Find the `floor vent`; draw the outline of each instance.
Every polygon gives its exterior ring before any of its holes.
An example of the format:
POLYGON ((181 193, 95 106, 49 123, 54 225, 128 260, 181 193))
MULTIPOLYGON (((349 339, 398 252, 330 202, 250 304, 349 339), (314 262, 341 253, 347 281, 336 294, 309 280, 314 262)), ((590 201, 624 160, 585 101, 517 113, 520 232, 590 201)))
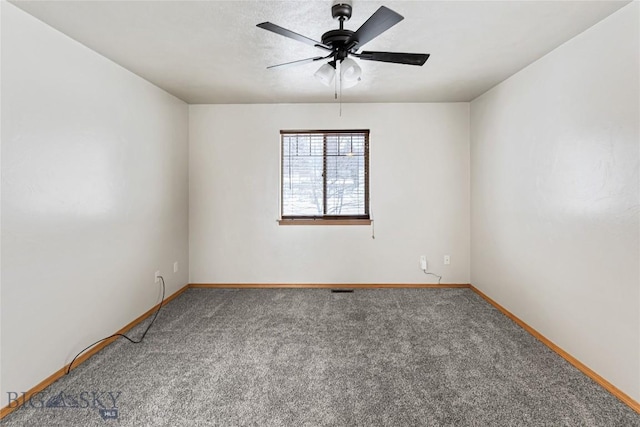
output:
POLYGON ((331 292, 334 293, 352 293, 355 291, 352 289, 332 289, 331 292))

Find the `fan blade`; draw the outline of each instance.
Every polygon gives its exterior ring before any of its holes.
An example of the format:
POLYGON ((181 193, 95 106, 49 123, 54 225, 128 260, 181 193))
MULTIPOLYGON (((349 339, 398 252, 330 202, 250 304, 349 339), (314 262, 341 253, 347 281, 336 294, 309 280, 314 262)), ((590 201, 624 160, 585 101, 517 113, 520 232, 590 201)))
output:
POLYGON ((292 39, 296 40, 309 45, 331 51, 331 48, 319 42, 274 24, 269 22, 265 22, 263 23, 257 24, 257 27, 261 28, 292 39))
POLYGON ((431 54, 402 53, 396 52, 386 52, 364 51, 359 54, 353 54, 360 59, 383 62, 412 65, 422 66, 431 54))
POLYGON ((328 58, 326 57, 312 57, 314 58, 309 58, 280 64, 276 65, 268 66, 267 69, 270 69, 278 67, 285 67, 298 65, 302 65, 308 63, 314 62, 320 60, 328 58))
POLYGON ((368 42, 381 34, 405 18, 385 6, 381 6, 355 33, 352 37, 351 43, 357 41, 357 48, 362 46, 368 42))

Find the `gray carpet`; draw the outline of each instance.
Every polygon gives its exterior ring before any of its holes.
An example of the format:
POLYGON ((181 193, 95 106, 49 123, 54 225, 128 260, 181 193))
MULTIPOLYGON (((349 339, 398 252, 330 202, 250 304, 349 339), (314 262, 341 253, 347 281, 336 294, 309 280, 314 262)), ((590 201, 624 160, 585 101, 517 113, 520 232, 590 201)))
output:
MULTIPOLYGON (((469 289, 381 289, 357 290, 352 294, 338 294, 316 289, 242 290, 190 289, 164 307, 143 343, 134 346, 122 338, 49 387, 41 396, 2 420, 5 426, 206 426, 210 425, 301 426, 640 426, 640 416, 619 401, 481 299, 469 289)), ((130 335, 139 336, 147 322, 130 331, 130 335)))

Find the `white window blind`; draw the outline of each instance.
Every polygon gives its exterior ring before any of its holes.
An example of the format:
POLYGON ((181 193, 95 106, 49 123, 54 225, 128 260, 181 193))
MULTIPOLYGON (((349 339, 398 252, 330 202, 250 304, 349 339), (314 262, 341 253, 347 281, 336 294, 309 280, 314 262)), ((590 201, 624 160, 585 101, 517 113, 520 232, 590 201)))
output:
POLYGON ((340 130, 338 131, 281 131, 282 174, 281 181, 281 215, 283 219, 304 219, 308 218, 339 219, 369 219, 369 130, 340 130))

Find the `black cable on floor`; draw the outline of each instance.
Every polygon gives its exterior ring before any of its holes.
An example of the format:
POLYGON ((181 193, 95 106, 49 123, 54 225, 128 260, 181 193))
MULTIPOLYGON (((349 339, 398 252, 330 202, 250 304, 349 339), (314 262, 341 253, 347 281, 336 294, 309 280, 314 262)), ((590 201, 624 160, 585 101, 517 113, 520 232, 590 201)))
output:
POLYGON ((117 333, 99 340, 93 343, 82 350, 73 358, 71 362, 68 366, 65 375, 69 374, 73 364, 77 358, 87 350, 99 343, 115 337, 121 337, 125 338, 132 343, 135 344, 141 343, 145 337, 147 333, 155 321, 162 307, 165 297, 165 284, 164 279, 161 275, 157 277, 161 280, 162 286, 162 298, 157 310, 156 310, 152 320, 149 324, 139 340, 135 340, 131 338, 124 334, 117 333))

